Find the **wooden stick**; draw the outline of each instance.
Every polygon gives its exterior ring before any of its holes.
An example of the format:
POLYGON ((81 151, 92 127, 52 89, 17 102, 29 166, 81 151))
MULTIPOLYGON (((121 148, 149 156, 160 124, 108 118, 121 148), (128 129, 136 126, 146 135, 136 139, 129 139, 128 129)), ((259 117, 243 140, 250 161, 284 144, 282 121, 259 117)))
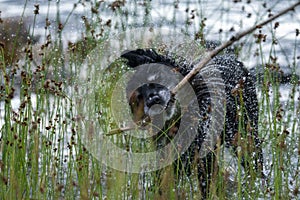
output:
POLYGON ((113 129, 108 133, 104 135, 108 136, 112 136, 113 135, 122 133, 128 131, 135 129, 137 129, 137 127, 135 126, 127 126, 129 127, 125 127, 114 129, 113 129))
POLYGON ((219 53, 223 50, 231 45, 235 42, 239 40, 243 37, 251 33, 255 30, 265 25, 279 17, 292 10, 296 9, 294 8, 300 5, 300 1, 293 5, 283 10, 277 14, 262 22, 239 33, 238 33, 229 40, 216 48, 208 53, 180 82, 173 88, 171 92, 172 96, 176 96, 175 95, 183 85, 187 83, 190 78, 199 72, 201 68, 202 68, 213 58, 219 53))

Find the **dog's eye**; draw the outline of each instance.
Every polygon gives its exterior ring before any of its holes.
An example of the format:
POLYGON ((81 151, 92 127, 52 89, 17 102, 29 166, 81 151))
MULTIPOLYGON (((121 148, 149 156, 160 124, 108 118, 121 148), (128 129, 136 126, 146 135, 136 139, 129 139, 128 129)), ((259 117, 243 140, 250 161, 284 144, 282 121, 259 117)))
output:
POLYGON ((138 94, 137 96, 137 100, 139 100, 139 101, 143 99, 143 95, 142 94, 138 94))
POLYGON ((149 84, 148 85, 149 89, 153 89, 157 87, 155 84, 151 83, 149 84))

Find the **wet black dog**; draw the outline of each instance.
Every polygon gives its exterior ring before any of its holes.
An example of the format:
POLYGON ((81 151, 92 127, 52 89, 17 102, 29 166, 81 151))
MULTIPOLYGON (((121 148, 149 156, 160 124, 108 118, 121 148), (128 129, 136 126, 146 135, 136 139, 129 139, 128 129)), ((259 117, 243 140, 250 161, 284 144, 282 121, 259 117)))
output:
MULTIPOLYGON (((263 162, 261 142, 258 136, 258 104, 255 86, 253 78, 241 62, 237 61, 234 55, 225 54, 216 57, 208 64, 207 71, 215 69, 219 71, 224 87, 224 101, 225 114, 224 119, 218 119, 224 122, 222 130, 219 134, 219 144, 224 144, 233 148, 238 156, 238 146, 242 157, 242 164, 247 172, 254 171, 258 174, 262 173, 263 162)), ((130 94, 129 101, 133 115, 133 120, 141 126, 151 122, 151 116, 155 115, 163 109, 166 111, 166 115, 163 127, 160 131, 154 138, 157 143, 157 149, 161 148, 173 139, 180 127, 185 125, 180 123, 181 112, 176 106, 171 97, 170 90, 166 87, 160 84, 148 82, 143 85, 130 94), (155 105, 159 105, 157 109, 151 109, 155 105)), ((214 78, 206 80, 203 77, 201 70, 198 74, 194 75, 189 81, 197 97, 199 108, 197 135, 187 151, 178 158, 182 162, 176 162, 174 168, 184 170, 185 174, 190 174, 192 164, 196 162, 199 181, 203 198, 207 197, 213 173, 218 169, 214 163, 215 159, 215 155, 213 151, 208 153, 204 158, 199 155, 199 151, 205 139, 207 128, 206 126, 210 126, 211 121, 205 120, 209 114, 211 106, 211 91, 209 91, 208 81, 214 82, 214 78)), ((185 62, 178 62, 170 56, 158 54, 154 49, 138 49, 124 52, 121 57, 127 60, 127 64, 133 68, 146 64, 154 68, 162 64, 170 67, 183 76, 187 75, 193 67, 185 62)))

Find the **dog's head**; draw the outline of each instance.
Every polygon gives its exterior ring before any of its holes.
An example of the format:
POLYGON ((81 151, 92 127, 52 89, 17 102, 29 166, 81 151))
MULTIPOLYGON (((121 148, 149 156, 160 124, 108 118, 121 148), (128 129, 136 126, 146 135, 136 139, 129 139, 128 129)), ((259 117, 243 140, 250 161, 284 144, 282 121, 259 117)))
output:
POLYGON ((121 57, 127 60, 126 64, 135 69, 134 73, 127 85, 127 97, 133 116, 134 122, 142 126, 146 125, 150 122, 153 123, 153 120, 161 120, 165 122, 173 117, 176 112, 176 107, 170 91, 178 83, 180 73, 174 70, 174 66, 169 62, 164 62, 164 58, 151 49, 136 49, 138 50, 127 51, 122 54, 121 57))
POLYGON ((171 94, 168 88, 162 85, 155 83, 146 83, 133 91, 130 95, 129 100, 129 104, 133 115, 133 119, 136 124, 144 125, 151 121, 151 119, 160 115, 163 115, 163 120, 167 120, 171 118, 175 111, 175 107, 171 102, 170 104, 171 98, 171 94))

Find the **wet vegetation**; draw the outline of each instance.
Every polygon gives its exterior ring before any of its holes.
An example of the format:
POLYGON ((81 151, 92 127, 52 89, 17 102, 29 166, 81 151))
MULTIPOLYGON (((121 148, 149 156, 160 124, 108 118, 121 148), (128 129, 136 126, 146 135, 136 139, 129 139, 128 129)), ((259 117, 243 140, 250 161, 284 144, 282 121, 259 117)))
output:
MULTIPOLYGON (((0 14, 0 199, 178 199, 200 199, 199 186, 196 176, 181 176, 179 182, 179 186, 175 186, 173 169, 170 165, 160 174, 162 178, 159 187, 157 183, 159 174, 155 172, 128 173, 116 170, 103 164, 99 158, 84 144, 85 136, 95 136, 98 127, 105 134, 110 128, 118 128, 110 109, 110 99, 115 83, 128 69, 121 66, 117 62, 101 76, 101 83, 90 65, 86 64, 86 59, 95 48, 103 44, 116 33, 137 27, 166 27, 170 29, 181 29, 193 41, 215 40, 224 41, 232 34, 248 26, 249 20, 254 23, 266 18, 281 9, 280 1, 271 3, 262 1, 228 1, 222 0, 212 5, 205 1, 160 1, 156 3, 152 1, 99 1, 79 1, 66 8, 62 8, 60 1, 48 1, 46 5, 32 4, 28 1, 22 2, 21 15, 12 17, 6 17, 3 9, 0 14), (96 85, 96 93, 89 93, 81 78, 89 81, 89 86, 96 85), (242 13, 239 24, 232 24, 231 18, 237 13, 242 13), (167 16, 161 15, 160 9, 171 11, 167 16), (164 196, 159 195, 158 187, 163 188, 164 196), (83 112, 90 114, 84 117, 83 112), (90 128, 84 130, 82 126, 90 128)), ((263 140, 264 168, 266 179, 247 177, 241 165, 241 160, 232 156, 232 151, 220 146, 216 152, 219 168, 218 174, 214 174, 215 180, 210 187, 210 199, 273 199, 300 199, 300 117, 300 80, 299 7, 280 20, 275 21, 244 38, 227 51, 235 55, 255 74, 259 105, 259 136, 263 140)), ((146 152, 153 147, 146 141, 135 139, 128 134, 117 134, 106 137, 120 147, 134 151, 146 152)), ((241 147, 248 142, 245 138, 238 138, 241 147)), ((107 55, 106 48, 100 48, 99 56, 107 55)), ((285 1, 286 7, 297 1, 285 1)))

